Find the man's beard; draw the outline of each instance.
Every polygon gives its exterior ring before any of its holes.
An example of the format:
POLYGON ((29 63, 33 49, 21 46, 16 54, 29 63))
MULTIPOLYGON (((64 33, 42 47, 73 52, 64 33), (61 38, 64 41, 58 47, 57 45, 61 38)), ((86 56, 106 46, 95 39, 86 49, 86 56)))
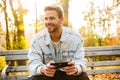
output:
POLYGON ((47 28, 49 33, 53 33, 57 31, 58 31, 59 26, 54 24, 47 24, 46 26, 47 28))

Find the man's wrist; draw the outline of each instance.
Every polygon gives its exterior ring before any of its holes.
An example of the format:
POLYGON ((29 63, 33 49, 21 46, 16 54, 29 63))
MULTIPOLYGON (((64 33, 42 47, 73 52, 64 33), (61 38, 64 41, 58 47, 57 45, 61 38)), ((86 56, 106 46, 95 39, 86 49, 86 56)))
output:
POLYGON ((80 74, 82 70, 80 66, 78 65, 76 65, 77 72, 76 70, 75 75, 79 75, 80 74))
POLYGON ((40 74, 44 74, 44 67, 46 66, 41 66, 40 72, 42 73, 40 74))
POLYGON ((76 75, 78 72, 78 68, 75 73, 76 75))

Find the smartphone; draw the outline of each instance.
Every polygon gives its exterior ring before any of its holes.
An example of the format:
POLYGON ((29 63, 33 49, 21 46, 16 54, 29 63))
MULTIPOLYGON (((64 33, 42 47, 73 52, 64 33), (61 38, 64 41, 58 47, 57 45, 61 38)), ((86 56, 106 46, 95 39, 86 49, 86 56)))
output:
POLYGON ((56 69, 68 66, 71 66, 67 63, 69 62, 62 62, 58 63, 51 63, 52 66, 53 64, 56 68, 56 69))

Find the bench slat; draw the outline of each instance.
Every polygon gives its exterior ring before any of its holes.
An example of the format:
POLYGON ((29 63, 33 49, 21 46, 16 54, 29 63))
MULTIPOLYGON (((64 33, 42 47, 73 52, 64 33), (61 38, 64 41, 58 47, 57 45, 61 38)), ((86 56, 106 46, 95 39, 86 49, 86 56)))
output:
POLYGON ((87 66, 91 67, 104 66, 119 66, 120 64, 120 60, 115 60, 117 61, 101 61, 93 62, 89 62, 88 61, 87 66))
POLYGON ((85 52, 85 56, 90 56, 88 57, 93 56, 107 56, 120 55, 120 50, 115 50, 117 51, 103 51, 91 52, 85 52))
POLYGON ((23 54, 27 54, 28 52, 28 50, 7 50, 1 51, 0 49, 0 55, 14 55, 19 54, 17 55, 21 54, 19 55, 23 54))
POLYGON ((6 80, 27 80, 29 78, 28 75, 16 75, 12 76, 7 76, 6 80))
POLYGON ((111 51, 116 50, 120 50, 120 46, 97 46, 93 47, 84 47, 85 52, 98 51, 109 51, 110 50, 111 51))
POLYGON ((28 59, 27 55, 6 55, 6 59, 7 61, 10 60, 27 60, 28 59))
POLYGON ((27 66, 10 66, 9 68, 9 72, 22 72, 27 71, 27 66))
POLYGON ((115 73, 120 72, 120 68, 115 68, 117 69, 104 69, 92 70, 87 70, 87 74, 100 74, 111 73, 115 73))

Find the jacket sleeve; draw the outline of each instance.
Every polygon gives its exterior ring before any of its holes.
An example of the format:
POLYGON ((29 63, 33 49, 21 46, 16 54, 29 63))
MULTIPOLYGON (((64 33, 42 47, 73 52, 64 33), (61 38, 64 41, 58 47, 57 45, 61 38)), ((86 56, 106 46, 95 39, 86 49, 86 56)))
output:
POLYGON ((77 41, 76 45, 77 45, 75 54, 74 55, 74 59, 73 59, 77 67, 78 71, 77 75, 78 74, 82 73, 80 72, 85 72, 86 70, 86 61, 84 52, 83 43, 84 43, 83 39, 81 39, 77 41))
POLYGON ((28 69, 30 73, 30 76, 39 75, 43 74, 40 72, 41 66, 45 65, 43 63, 43 58, 42 51, 38 43, 36 42, 38 41, 32 41, 31 46, 28 52, 28 59, 29 61, 27 67, 28 65, 28 69))

